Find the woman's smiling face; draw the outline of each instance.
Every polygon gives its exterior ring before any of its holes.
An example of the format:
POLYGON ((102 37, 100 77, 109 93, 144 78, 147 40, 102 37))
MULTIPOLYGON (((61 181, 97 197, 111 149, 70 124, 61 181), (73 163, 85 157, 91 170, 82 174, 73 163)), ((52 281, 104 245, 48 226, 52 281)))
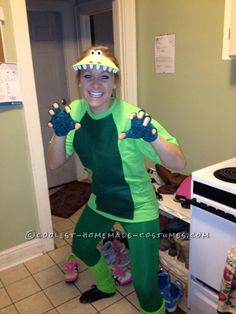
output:
POLYGON ((115 83, 115 75, 110 72, 104 71, 101 69, 87 69, 81 71, 80 78, 80 89, 83 98, 87 100, 91 110, 93 113, 98 114, 105 111, 110 107, 111 103, 111 99, 112 91, 114 87, 115 83))

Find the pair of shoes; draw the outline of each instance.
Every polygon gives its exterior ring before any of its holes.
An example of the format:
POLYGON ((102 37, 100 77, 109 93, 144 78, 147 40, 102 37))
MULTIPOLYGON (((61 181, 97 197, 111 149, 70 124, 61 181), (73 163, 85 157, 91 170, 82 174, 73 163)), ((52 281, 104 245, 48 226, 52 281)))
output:
POLYGON ((159 220, 160 218, 160 232, 163 232, 165 229, 166 231, 166 229, 168 222, 168 218, 166 216, 162 215, 161 214, 159 220))
POLYGON ((160 271, 162 272, 158 272, 158 284, 160 291, 161 296, 162 296, 165 301, 166 310, 168 310, 168 312, 173 312, 176 310, 178 303, 183 295, 183 286, 181 282, 177 280, 175 282, 171 282, 171 279, 169 273, 164 271, 160 271))
POLYGON ((159 244, 159 250, 164 251, 170 250, 169 249, 171 244, 169 240, 170 239, 165 238, 161 238, 159 244))
POLYGON ((115 266, 112 270, 112 274, 114 279, 117 284, 122 285, 126 285, 132 282, 132 280, 131 273, 129 269, 124 270, 120 267, 119 266, 115 266))
POLYGON ((168 251, 168 255, 172 256, 173 257, 177 256, 177 250, 176 243, 170 243, 170 246, 168 251))
POLYGON ((107 241, 101 248, 100 250, 106 261, 108 265, 112 264, 114 263, 116 258, 115 257, 115 252, 113 248, 112 243, 111 241, 107 241))
POLYGON ((167 251, 168 249, 168 254, 171 256, 176 256, 177 254, 176 245, 174 237, 171 233, 171 232, 165 229, 161 234, 161 238, 159 244, 159 249, 162 251, 167 251))
POLYGON ((120 267, 124 267, 128 265, 130 262, 129 256, 126 253, 126 249, 125 244, 120 242, 120 241, 114 239, 113 241, 109 241, 105 242, 105 243, 100 250, 106 261, 108 265, 116 265, 120 267))
POLYGON ((177 249, 175 239, 174 237, 169 237, 170 246, 168 251, 168 255, 172 256, 173 257, 177 256, 177 249))
POLYGON ((116 239, 115 238, 112 242, 112 246, 115 252, 120 253, 124 252, 126 248, 125 244, 116 239))
POLYGON ((64 267, 65 271, 64 280, 66 283, 72 283, 76 281, 79 277, 78 268, 78 261, 76 260, 71 260, 69 259, 65 262, 64 267))
POLYGON ((189 233, 187 232, 179 232, 181 233, 176 233, 175 238, 176 245, 177 249, 177 259, 181 262, 185 263, 185 267, 188 268, 189 260, 189 233))
POLYGON ((175 282, 171 282, 168 294, 167 295, 165 298, 165 305, 168 312, 175 312, 178 304, 180 300, 183 295, 183 287, 181 282, 177 280, 175 282))
POLYGON ((130 259, 128 255, 126 254, 124 254, 120 252, 121 253, 116 253, 116 259, 114 263, 114 265, 119 267, 122 268, 123 268, 129 265, 130 261, 130 259))
POLYGON ((160 291, 161 296, 164 298, 168 293, 169 287, 170 287, 171 279, 169 273, 164 271, 159 271, 158 274, 158 284, 160 291))
POLYGON ((106 241, 103 246, 102 245, 101 251, 104 257, 112 252, 113 254, 113 252, 117 253, 124 252, 126 248, 124 243, 122 243, 119 241, 115 239, 112 241, 106 241))
POLYGON ((111 293, 106 293, 99 290, 96 285, 92 285, 90 289, 82 294, 79 299, 81 303, 91 303, 104 298, 108 298, 113 296, 114 294, 115 296, 115 292, 111 293))
POLYGON ((183 241, 182 243, 181 241, 180 247, 181 245, 181 249, 183 256, 185 265, 185 269, 186 267, 188 270, 189 266, 189 241, 183 241))

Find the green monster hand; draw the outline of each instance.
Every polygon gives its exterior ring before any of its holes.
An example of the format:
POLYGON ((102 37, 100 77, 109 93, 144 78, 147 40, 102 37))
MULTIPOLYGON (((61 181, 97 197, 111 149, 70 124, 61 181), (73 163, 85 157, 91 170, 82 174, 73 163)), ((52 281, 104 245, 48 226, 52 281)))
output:
POLYGON ((148 142, 152 142, 157 139, 158 135, 157 129, 149 122, 151 122, 151 118, 150 116, 146 114, 144 110, 139 110, 138 114, 134 113, 130 115, 131 123, 131 128, 128 130, 122 133, 119 138, 122 139, 131 138, 136 139, 141 138, 146 141, 148 142))

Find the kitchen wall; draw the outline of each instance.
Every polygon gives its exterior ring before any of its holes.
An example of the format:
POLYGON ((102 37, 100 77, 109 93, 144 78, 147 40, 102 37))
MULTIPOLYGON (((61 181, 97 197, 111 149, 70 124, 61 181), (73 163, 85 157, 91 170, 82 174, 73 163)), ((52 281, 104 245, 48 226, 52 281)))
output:
POLYGON ((236 60, 232 61, 222 60, 224 0, 202 0, 194 1, 180 0, 176 1, 170 0, 137 0, 137 22, 138 80, 139 106, 144 108, 178 138, 188 162, 185 172, 189 173, 194 170, 235 156, 236 152, 236 60), (154 59, 154 40, 156 35, 176 33, 176 70, 174 74, 155 74, 154 59))
MULTIPOLYGON (((36 209, 35 197, 32 178, 32 167, 30 158, 24 112, 24 108, 0 108, 0 145, 1 149, 0 158, 0 244, 0 251, 13 247, 26 241, 25 234, 27 230, 37 230, 38 224, 36 209)), ((10 0, 0 0, 0 5, 3 9, 5 17, 5 21, 3 25, 3 33, 5 41, 6 56, 8 62, 16 62, 16 50, 12 24, 12 13, 10 7, 10 0)))

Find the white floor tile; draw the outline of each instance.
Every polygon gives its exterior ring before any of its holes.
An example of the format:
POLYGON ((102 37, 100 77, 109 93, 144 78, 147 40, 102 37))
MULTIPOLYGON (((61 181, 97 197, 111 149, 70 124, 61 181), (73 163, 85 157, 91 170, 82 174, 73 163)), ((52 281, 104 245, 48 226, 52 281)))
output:
POLYGON ((94 278, 89 270, 86 270, 79 274, 79 279, 76 283, 76 285, 82 293, 83 292, 84 292, 91 288, 91 284, 92 286, 95 282, 94 283, 94 278))
POLYGON ((7 307, 1 310, 0 309, 0 314, 16 314, 18 313, 17 310, 16 310, 14 305, 11 305, 7 307))
MULTIPOLYGON (((115 292, 117 293, 113 296, 108 298, 102 299, 98 301, 92 303, 95 308, 100 311, 110 306, 118 301, 122 299, 122 295, 118 292, 115 292)), ((125 312, 124 310, 124 312, 122 311, 124 314, 125 312)))
POLYGON ((25 263, 26 266, 32 274, 34 274, 51 267, 56 264, 54 262, 47 254, 44 254, 44 255, 37 257, 26 262, 25 263))
POLYGON ((113 304, 106 309, 103 310, 99 313, 104 314, 118 314, 122 313, 129 314, 137 314, 140 312, 126 300, 124 299, 121 300, 113 304))
POLYGON ((97 310, 90 304, 81 304, 79 300, 79 297, 78 297, 74 299, 70 301, 69 301, 62 305, 58 307, 57 306, 57 311, 61 314, 76 314, 80 313, 87 314, 92 314, 97 313, 97 310))
POLYGON ((20 314, 40 314, 44 313, 49 310, 53 308, 52 304, 50 303, 48 299, 44 294, 43 292, 39 292, 39 293, 33 295, 21 301, 16 303, 16 307, 20 314))
POLYGON ((139 302, 138 300, 135 292, 132 293, 125 297, 136 307, 139 308, 139 302))
POLYGON ((54 262, 58 264, 62 262, 65 262, 68 256, 71 251, 71 246, 69 245, 68 245, 58 248, 57 249, 50 252, 48 254, 54 261, 54 262))
POLYGON ((0 309, 1 309, 11 304, 12 303, 11 300, 8 295, 5 289, 6 288, 1 288, 0 291, 0 309))
POLYGON ((133 292, 134 291, 134 287, 132 283, 122 286, 120 285, 118 285, 117 288, 120 293, 124 296, 125 296, 133 292))
POLYGON ((44 290, 45 293, 53 304, 54 306, 58 306, 80 295, 80 291, 72 284, 67 284, 63 282, 61 282, 44 290))
POLYGON ((0 272, 0 278, 2 282, 5 286, 15 282, 16 281, 23 279, 30 276, 30 273, 24 265, 25 264, 19 264, 19 265, 12 267, 6 270, 0 272))
POLYGON ((57 265, 55 265, 51 267, 34 275, 34 277, 37 282, 42 289, 44 289, 57 283, 64 280, 64 274, 61 270, 57 265))
POLYGON ((6 285, 6 289, 8 293, 14 302, 18 301, 32 295, 40 290, 40 289, 36 282, 32 277, 28 277, 28 278, 18 281, 7 286, 6 285))

